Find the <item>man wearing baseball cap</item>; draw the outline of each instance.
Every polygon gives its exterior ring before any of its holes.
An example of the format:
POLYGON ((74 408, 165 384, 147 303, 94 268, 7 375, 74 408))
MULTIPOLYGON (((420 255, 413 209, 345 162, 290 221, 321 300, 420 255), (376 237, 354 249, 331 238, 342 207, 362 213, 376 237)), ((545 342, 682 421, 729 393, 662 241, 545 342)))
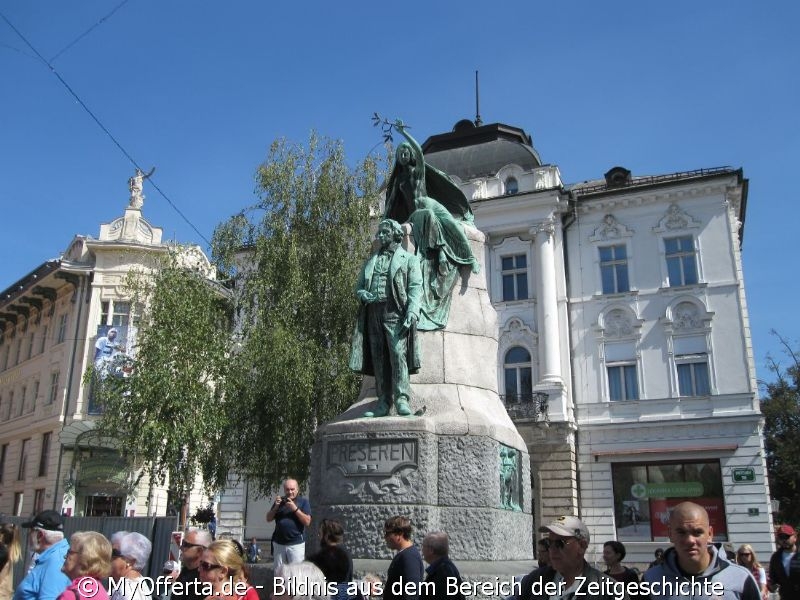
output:
POLYGON ((38 556, 25 578, 21 581, 14 594, 13 600, 55 600, 67 587, 70 583, 70 579, 61 571, 70 543, 65 539, 63 531, 63 519, 57 511, 47 510, 38 514, 30 521, 22 523, 21 527, 30 529, 29 543, 38 556))
POLYGON ((627 592, 622 595, 615 593, 615 580, 589 565, 584 557, 590 540, 589 531, 579 518, 567 515, 559 517, 548 525, 539 528, 539 533, 546 533, 549 546, 550 565, 539 568, 528 574, 522 581, 518 600, 546 600, 552 597, 559 597, 565 600, 573 598, 587 597, 603 600, 617 600, 629 598, 627 592))
POLYGON ((776 529, 776 539, 777 551, 771 556, 769 566, 769 591, 777 591, 782 600, 795 600, 800 598, 800 554, 797 547, 797 535, 795 529, 786 523, 776 529))

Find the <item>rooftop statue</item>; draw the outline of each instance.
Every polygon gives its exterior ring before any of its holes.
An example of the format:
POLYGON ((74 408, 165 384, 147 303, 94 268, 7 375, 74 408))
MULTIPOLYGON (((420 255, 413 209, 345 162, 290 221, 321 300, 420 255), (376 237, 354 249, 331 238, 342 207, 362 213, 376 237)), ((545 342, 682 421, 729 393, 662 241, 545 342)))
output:
POLYGON ((143 205, 145 197, 143 193, 143 181, 151 176, 156 168, 151 169, 149 173, 145 174, 141 169, 137 168, 136 169, 135 175, 129 179, 129 187, 130 193, 129 206, 130 208, 141 209, 143 205))

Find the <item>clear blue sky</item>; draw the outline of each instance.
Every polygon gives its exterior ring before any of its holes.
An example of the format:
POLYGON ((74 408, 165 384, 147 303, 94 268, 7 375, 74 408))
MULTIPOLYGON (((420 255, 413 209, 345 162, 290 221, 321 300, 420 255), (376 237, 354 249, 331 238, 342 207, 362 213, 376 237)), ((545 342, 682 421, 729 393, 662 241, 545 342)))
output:
MULTIPOLYGON (((781 355, 771 328, 796 341, 800 335, 794 307, 800 294, 795 253, 800 206, 793 179, 800 159, 800 35, 800 3, 794 0, 755 3, 736 0, 505 2, 305 2, 170 0, 129 0, 65 52, 65 48, 115 8, 122 0, 3 0, 0 12, 49 60, 59 74, 143 168, 158 167, 153 179, 207 239, 217 224, 253 201, 254 172, 275 137, 305 142, 311 130, 343 140, 351 163, 361 159, 381 138, 369 120, 373 112, 405 119, 418 139, 448 131, 459 118, 474 118, 474 70, 480 70, 482 121, 517 125, 530 133, 544 162, 558 165, 567 183, 597 178, 614 165, 623 165, 639 176, 727 165, 743 168, 750 184, 744 243, 745 280, 759 377, 766 378, 765 354, 781 355)), ((100 224, 120 215, 127 202, 131 163, 4 20, 0 21, 0 288, 6 287, 47 259, 59 256, 75 233, 97 236, 100 224)), ((144 217, 178 241, 203 243, 201 237, 146 183, 144 217)))

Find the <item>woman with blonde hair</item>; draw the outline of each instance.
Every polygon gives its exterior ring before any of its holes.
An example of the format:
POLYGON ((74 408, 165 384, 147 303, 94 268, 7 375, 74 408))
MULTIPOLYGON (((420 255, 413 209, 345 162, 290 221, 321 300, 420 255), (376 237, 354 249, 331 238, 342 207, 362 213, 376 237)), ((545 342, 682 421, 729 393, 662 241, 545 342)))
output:
POLYGON ((767 579, 765 570, 759 562, 755 552, 751 545, 743 543, 737 551, 736 556, 736 562, 751 572, 757 583, 763 599, 766 600, 770 597, 767 588, 767 579))
POLYGON ((247 574, 244 559, 244 553, 241 545, 231 540, 218 540, 213 542, 203 551, 199 566, 199 576, 202 583, 211 585, 211 593, 207 598, 211 600, 258 600, 258 593, 247 581, 247 574))
POLYGON ((111 572, 111 561, 112 547, 110 542, 100 533, 90 531, 74 533, 70 538, 70 546, 65 558, 62 570, 72 581, 63 593, 59 596, 57 600, 110 600, 108 595, 100 580, 109 576, 111 572))
POLYGON ((12 523, 3 523, 0 527, 0 600, 10 600, 13 592, 13 570, 14 566, 20 559, 22 554, 19 528, 12 523))

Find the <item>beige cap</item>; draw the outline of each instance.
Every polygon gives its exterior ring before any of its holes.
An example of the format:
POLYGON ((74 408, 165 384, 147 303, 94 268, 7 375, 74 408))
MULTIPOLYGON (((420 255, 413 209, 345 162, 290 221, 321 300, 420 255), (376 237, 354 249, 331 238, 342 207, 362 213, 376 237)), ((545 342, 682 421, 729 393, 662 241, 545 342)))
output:
POLYGON ((544 533, 551 532, 561 536, 570 537, 574 537, 584 539, 588 542, 590 539, 589 531, 580 519, 574 516, 561 516, 547 525, 539 528, 539 532, 544 533))

